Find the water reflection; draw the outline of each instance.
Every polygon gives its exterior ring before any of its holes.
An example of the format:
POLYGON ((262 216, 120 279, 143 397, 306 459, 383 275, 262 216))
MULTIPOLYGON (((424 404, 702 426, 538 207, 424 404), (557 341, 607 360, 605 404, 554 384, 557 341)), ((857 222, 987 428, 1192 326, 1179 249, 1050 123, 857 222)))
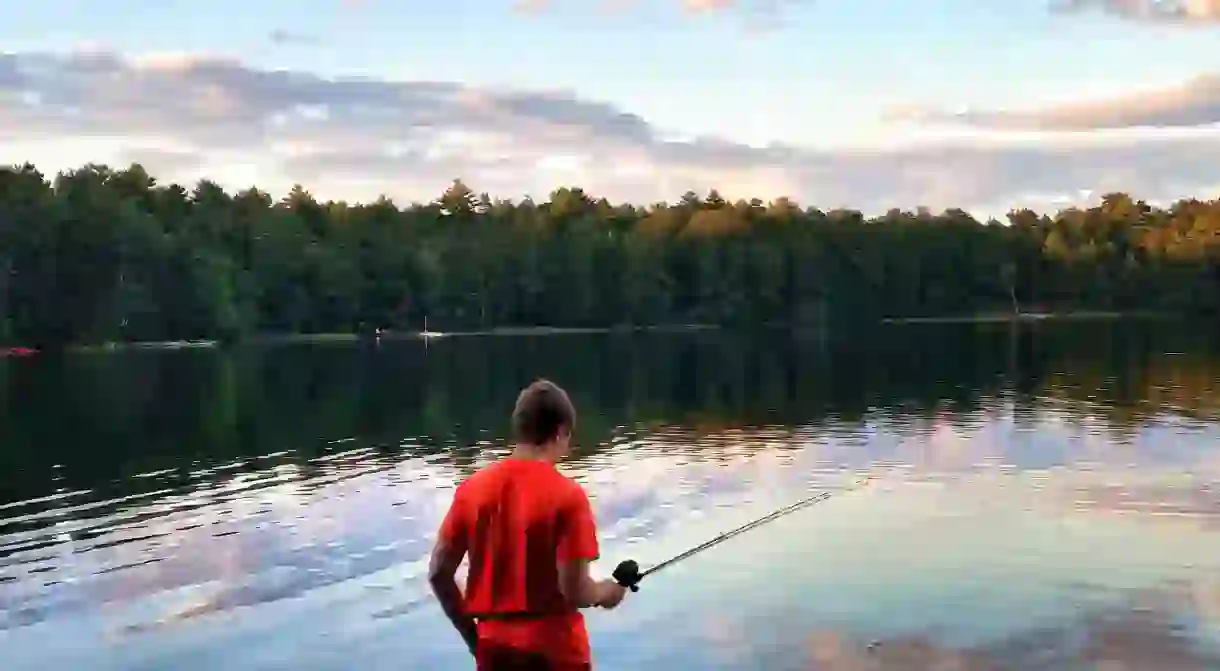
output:
POLYGON ((432 534, 458 479, 504 451, 505 416, 519 387, 537 374, 555 377, 571 389, 581 410, 581 453, 564 467, 586 485, 594 500, 608 557, 632 555, 646 565, 815 491, 843 487, 864 471, 880 477, 867 491, 844 494, 662 573, 625 609, 591 618, 600 668, 800 669, 983 668, 1216 668, 1217 660, 1203 643, 1220 636, 1220 513, 1218 431, 1220 355, 1185 329, 1096 327, 1013 332, 1003 328, 910 328, 828 345, 795 337, 750 341, 716 335, 459 340, 429 345, 142 353, 4 362, 0 461, 8 474, 0 490, 0 642, 8 668, 146 669, 346 668, 356 660, 370 668, 460 664, 460 648, 427 596, 421 577, 432 534))
POLYGON ((1108 671, 1145 671, 1151 669, 1193 671, 1220 668, 1220 653, 1194 645, 1178 621, 1182 617, 1174 610, 1159 610, 1134 604, 1107 612, 1089 613, 1064 626, 1026 632, 976 648, 954 648, 927 637, 909 636, 863 643, 835 631, 817 632, 810 636, 809 655, 813 668, 831 671, 879 671, 921 669, 944 671, 983 671, 1057 669, 1094 669, 1108 671))

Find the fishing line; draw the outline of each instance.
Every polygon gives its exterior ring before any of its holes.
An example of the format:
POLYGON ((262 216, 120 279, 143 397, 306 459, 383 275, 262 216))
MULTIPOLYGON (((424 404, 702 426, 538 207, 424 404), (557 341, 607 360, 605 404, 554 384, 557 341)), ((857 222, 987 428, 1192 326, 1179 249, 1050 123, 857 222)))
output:
POLYGON ((651 567, 640 573, 638 564, 633 560, 627 560, 620 563, 611 576, 621 585, 638 592, 638 583, 646 577, 722 543, 727 540, 787 515, 838 495, 862 489, 867 484, 876 479, 876 474, 870 474, 846 487, 824 491, 791 504, 717 536, 651 567))

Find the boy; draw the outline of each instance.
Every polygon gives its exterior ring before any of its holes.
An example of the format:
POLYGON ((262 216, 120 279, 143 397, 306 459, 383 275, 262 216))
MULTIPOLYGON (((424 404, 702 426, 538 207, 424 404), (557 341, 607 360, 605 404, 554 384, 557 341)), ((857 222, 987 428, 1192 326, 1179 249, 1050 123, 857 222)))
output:
POLYGON ((593 607, 614 608, 624 599, 627 588, 612 579, 596 581, 590 577, 589 564, 600 556, 595 523, 587 495, 579 484, 557 472, 555 463, 569 454, 576 412, 566 392, 547 380, 538 380, 521 391, 511 419, 517 445, 511 455, 475 473, 457 487, 451 508, 442 522, 430 563, 429 580, 443 609, 474 655, 478 671, 515 669, 545 671, 587 671, 592 668, 589 643, 581 608, 593 607), (466 553, 470 558, 465 595, 457 586, 454 574, 466 553))

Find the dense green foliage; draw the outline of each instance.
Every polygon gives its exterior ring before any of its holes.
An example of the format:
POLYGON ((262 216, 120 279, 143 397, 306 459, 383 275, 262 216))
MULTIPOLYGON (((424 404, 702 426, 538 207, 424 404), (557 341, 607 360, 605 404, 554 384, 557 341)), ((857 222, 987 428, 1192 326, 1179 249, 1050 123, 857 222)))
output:
POLYGON ((278 202, 254 188, 233 196, 207 180, 189 191, 177 185, 159 186, 139 165, 120 171, 91 165, 48 180, 31 165, 0 170, 0 339, 25 344, 234 337, 267 332, 345 332, 376 328, 420 328, 464 329, 500 326, 602 326, 680 323, 830 323, 900 316, 941 316, 1012 310, 1141 310, 1213 315, 1220 306, 1220 203, 1183 201, 1164 211, 1116 193, 1089 210, 1069 209, 1052 216, 1015 210, 1007 222, 979 222, 959 209, 937 215, 896 211, 868 220, 855 211, 802 209, 787 200, 728 203, 713 191, 705 199, 689 192, 677 204, 613 205, 573 189, 559 189, 547 203, 494 201, 457 182, 433 203, 401 209, 385 198, 371 204, 319 203, 299 186, 278 202))

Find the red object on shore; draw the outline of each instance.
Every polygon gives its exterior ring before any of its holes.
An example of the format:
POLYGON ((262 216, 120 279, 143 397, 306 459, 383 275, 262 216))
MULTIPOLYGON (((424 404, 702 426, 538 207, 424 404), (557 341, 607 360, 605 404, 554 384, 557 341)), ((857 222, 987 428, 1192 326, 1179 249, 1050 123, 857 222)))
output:
POLYGON ((0 356, 22 357, 37 354, 39 350, 25 347, 13 347, 11 348, 0 348, 0 356))

